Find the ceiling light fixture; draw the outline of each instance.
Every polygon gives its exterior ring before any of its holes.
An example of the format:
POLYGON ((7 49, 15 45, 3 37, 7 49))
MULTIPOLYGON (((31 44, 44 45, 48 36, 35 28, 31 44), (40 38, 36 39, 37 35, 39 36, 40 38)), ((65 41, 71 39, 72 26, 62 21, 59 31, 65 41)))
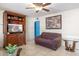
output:
POLYGON ((32 3, 32 5, 31 3, 32 7, 28 7, 25 9, 34 9, 36 12, 37 13, 41 10, 43 10, 47 12, 51 11, 46 7, 48 6, 52 3, 32 3))
POLYGON ((32 5, 35 9, 36 10, 42 10, 42 7, 36 6, 33 4, 32 5))
POLYGON ((42 10, 42 7, 37 7, 34 9, 38 10, 42 10))

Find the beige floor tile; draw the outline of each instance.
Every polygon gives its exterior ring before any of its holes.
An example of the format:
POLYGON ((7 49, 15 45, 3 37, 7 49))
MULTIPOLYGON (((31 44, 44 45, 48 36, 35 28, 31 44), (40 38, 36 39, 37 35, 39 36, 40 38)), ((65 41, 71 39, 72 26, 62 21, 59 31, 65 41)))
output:
MULTIPOLYGON (((79 56, 79 54, 76 50, 76 52, 69 52, 64 49, 64 47, 62 47, 62 46, 55 51, 51 49, 38 45, 36 45, 36 44, 32 42, 28 42, 27 45, 19 46, 22 47, 22 50, 20 54, 22 56, 79 56)), ((1 49, 0 50, 0 56, 5 55, 6 55, 5 52, 5 50, 1 49)))

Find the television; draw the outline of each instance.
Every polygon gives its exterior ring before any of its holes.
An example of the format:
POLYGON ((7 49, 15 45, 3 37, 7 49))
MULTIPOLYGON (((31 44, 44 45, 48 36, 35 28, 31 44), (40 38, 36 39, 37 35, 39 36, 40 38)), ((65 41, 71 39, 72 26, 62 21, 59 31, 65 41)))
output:
POLYGON ((22 32, 23 31, 23 27, 22 24, 8 24, 8 32, 22 32))

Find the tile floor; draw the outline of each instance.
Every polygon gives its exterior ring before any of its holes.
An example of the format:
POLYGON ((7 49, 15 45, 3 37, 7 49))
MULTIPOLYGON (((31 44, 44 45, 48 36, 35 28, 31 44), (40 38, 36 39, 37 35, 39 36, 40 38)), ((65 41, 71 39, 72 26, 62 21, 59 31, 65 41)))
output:
MULTIPOLYGON (((22 50, 20 54, 22 56, 79 56, 79 52, 77 51, 73 52, 69 52, 64 49, 64 47, 62 47, 62 46, 55 51, 51 49, 38 45, 36 45, 36 44, 32 42, 28 42, 27 45, 21 46, 19 47, 22 47, 22 50)), ((0 56, 6 56, 6 52, 5 54, 6 51, 2 49, 0 49, 0 56)))

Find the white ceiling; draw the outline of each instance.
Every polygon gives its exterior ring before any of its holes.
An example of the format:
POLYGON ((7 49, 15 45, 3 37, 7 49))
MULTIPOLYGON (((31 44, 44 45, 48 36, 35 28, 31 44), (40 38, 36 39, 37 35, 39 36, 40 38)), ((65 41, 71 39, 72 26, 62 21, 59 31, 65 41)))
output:
POLYGON ((47 12, 43 11, 43 10, 37 13, 36 13, 34 9, 28 9, 28 10, 24 8, 32 6, 30 5, 32 4, 19 3, 0 3, 0 9, 7 10, 20 13, 25 15, 33 17, 38 16, 43 16, 43 15, 55 13, 60 12, 67 10, 78 8, 79 8, 79 3, 53 3, 47 7, 50 11, 51 12, 47 12))

